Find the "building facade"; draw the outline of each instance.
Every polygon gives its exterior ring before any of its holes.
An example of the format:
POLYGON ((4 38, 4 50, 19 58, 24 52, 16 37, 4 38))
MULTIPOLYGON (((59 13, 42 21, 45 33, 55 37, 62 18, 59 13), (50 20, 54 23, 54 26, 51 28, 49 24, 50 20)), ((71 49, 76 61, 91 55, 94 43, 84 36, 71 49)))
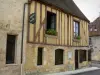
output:
POLYGON ((89 34, 90 38, 89 36, 90 40, 90 46, 92 50, 92 60, 95 61, 100 61, 100 55, 99 57, 100 51, 100 18, 99 16, 96 20, 89 24, 89 34))
POLYGON ((0 75, 22 75, 39 74, 41 75, 45 73, 58 72, 66 71, 70 71, 88 66, 89 62, 89 56, 88 58, 89 52, 89 43, 88 36, 89 38, 88 29, 88 25, 89 21, 79 9, 76 5, 72 0, 62 0, 64 1, 58 0, 57 1, 51 0, 28 0, 30 1, 24 0, 6 0, 8 1, 1 0, 0 3, 0 52, 0 75), (22 39, 22 28, 24 24, 24 35, 22 39), (23 7, 25 3, 25 10, 23 7), (23 48, 22 49, 22 44, 23 44, 23 48), (22 11, 26 10, 25 11, 25 12, 22 11), (23 39, 23 43, 22 42, 23 39))
MULTIPOLYGON (((22 34, 21 36, 22 32, 22 25, 23 11, 23 7, 25 2, 29 2, 26 0, 5 0, 7 1, 3 0, 0 0, 0 75, 21 75, 21 40, 22 34)), ((25 25, 27 25, 27 19, 25 22, 25 25)))
MULTIPOLYGON (((88 36, 89 38, 88 31, 88 25, 89 21, 88 20, 81 12, 72 0, 67 0, 59 1, 61 0, 56 1, 52 0, 43 0, 35 1, 37 0, 32 0, 30 5, 29 6, 29 12, 30 18, 32 14, 34 14, 33 16, 35 17, 33 22, 31 22, 28 24, 27 31, 27 41, 26 48, 25 53, 26 51, 25 58, 25 64, 24 69, 25 67, 25 73, 28 74, 34 73, 34 74, 38 72, 39 74, 51 72, 57 72, 74 70, 80 68, 87 67, 89 62, 88 63, 89 58, 88 57, 89 51, 88 36), (75 10, 76 12, 73 11, 75 10), (72 6, 74 7, 71 7, 72 6), (69 9, 71 10, 68 10, 69 9)), ((32 21, 32 19, 30 20, 32 21)))

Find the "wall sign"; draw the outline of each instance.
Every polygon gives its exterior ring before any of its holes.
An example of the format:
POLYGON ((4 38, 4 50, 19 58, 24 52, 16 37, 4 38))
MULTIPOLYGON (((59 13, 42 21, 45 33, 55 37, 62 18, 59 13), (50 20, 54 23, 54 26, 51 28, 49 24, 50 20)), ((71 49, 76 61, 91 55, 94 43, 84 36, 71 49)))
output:
POLYGON ((70 50, 68 53, 68 59, 72 59, 72 52, 70 50))
POLYGON ((30 23, 34 24, 36 21, 36 13, 32 13, 29 18, 30 23))

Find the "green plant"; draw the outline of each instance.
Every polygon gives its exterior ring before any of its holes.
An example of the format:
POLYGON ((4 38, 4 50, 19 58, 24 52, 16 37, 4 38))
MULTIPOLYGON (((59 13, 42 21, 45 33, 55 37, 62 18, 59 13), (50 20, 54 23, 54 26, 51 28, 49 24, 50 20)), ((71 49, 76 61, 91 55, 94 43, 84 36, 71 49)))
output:
POLYGON ((80 40, 81 38, 82 37, 79 36, 75 37, 75 39, 80 40))
POLYGON ((51 35, 56 35, 57 34, 56 30, 52 29, 48 29, 46 32, 46 34, 51 35))

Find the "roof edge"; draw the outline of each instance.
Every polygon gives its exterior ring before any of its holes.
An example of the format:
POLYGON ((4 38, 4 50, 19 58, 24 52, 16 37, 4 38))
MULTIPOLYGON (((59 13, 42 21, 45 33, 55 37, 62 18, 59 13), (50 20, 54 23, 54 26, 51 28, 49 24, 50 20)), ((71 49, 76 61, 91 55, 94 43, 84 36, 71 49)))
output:
MULTIPOLYGON (((89 23, 91 22, 87 19, 87 20, 77 16, 72 14, 65 11, 63 11, 65 10, 55 5, 53 5, 50 3, 38 0, 29 0, 30 2, 35 1, 40 2, 46 5, 53 7, 57 9, 57 7, 59 11, 60 10, 64 12, 65 13, 69 14, 73 16, 81 19, 82 20, 84 20, 88 22, 89 23)), ((86 18, 87 18, 83 13, 81 12, 86 18)), ((74 1, 73 0, 73 2, 74 2, 74 1)), ((77 5, 76 4, 76 6, 77 6, 77 5)), ((79 9, 79 8, 78 7, 78 9, 79 9)))

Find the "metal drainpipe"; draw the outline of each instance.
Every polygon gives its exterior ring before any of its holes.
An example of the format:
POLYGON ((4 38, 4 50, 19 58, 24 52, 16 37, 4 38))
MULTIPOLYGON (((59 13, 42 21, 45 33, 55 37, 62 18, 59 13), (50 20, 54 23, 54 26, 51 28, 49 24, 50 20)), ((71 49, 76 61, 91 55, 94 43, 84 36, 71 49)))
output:
POLYGON ((23 75, 23 47, 24 35, 24 26, 25 22, 24 24, 25 20, 25 11, 26 5, 30 4, 28 3, 24 3, 23 12, 23 19, 22 28, 22 32, 21 45, 21 75, 23 75))
POLYGON ((23 43, 24 31, 24 27, 25 15, 25 8, 28 3, 24 3, 23 15, 23 19, 22 28, 22 33, 21 46, 21 65, 23 61, 23 43))

